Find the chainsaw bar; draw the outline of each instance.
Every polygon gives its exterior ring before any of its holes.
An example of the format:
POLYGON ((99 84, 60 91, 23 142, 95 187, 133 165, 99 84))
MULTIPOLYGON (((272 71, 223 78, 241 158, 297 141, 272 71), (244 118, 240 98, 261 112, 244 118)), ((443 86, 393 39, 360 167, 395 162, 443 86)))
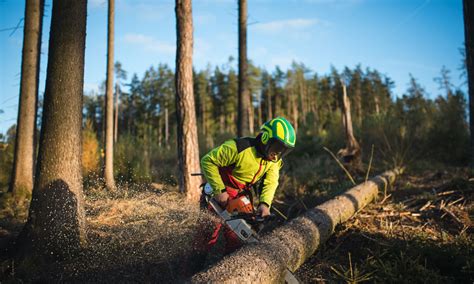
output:
MULTIPOLYGON (((227 210, 221 208, 217 201, 213 198, 207 195, 206 198, 208 202, 216 213, 223 219, 225 223, 239 238, 241 240, 246 243, 257 243, 260 241, 256 232, 252 228, 244 219, 238 218, 232 218, 232 217, 227 210)), ((288 268, 286 268, 285 278, 284 279, 286 283, 291 284, 297 284, 301 283, 298 280, 288 268)))

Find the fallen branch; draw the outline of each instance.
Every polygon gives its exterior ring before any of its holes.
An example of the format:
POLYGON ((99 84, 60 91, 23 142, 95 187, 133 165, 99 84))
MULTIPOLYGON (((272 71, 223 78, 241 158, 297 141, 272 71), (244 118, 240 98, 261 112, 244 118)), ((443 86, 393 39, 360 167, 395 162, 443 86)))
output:
POLYGON ((310 210, 301 216, 278 228, 261 239, 258 244, 249 244, 225 258, 207 270, 192 277, 191 282, 196 283, 271 283, 282 282, 287 267, 293 271, 299 268, 317 249, 323 243, 330 237, 336 226, 348 220, 356 212, 374 200, 378 193, 379 189, 383 189, 385 185, 392 185, 400 170, 393 170, 384 173, 364 183, 357 185, 345 193, 310 210))

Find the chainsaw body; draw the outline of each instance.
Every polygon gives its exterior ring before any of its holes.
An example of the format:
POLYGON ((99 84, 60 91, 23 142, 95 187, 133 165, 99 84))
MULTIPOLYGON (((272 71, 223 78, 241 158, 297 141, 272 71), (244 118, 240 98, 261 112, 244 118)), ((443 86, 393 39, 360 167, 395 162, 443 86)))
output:
POLYGON ((228 201, 228 205, 226 209, 222 209, 218 202, 210 196, 208 194, 206 197, 208 203, 213 209, 216 214, 221 217, 225 224, 238 236, 240 240, 247 243, 259 241, 257 234, 247 220, 255 219, 253 212, 253 206, 250 201, 246 196, 240 196, 234 199, 228 201))

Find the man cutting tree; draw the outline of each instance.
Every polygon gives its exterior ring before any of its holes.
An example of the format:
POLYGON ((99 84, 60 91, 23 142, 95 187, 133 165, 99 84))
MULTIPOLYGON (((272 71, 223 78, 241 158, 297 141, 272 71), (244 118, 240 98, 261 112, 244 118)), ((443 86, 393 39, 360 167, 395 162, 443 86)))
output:
MULTIPOLYGON (((292 125, 284 117, 277 117, 263 124, 257 137, 246 137, 229 140, 212 150, 201 159, 201 169, 210 187, 212 196, 224 209, 229 202, 242 194, 248 194, 255 183, 262 181, 258 200, 257 215, 264 217, 270 215, 270 208, 278 185, 279 173, 282 163, 282 158, 295 147, 296 134, 292 125)), ((227 229, 224 233, 226 240, 226 252, 234 251, 240 244, 235 235, 227 229)), ((211 245, 216 242, 220 227, 218 227, 209 243, 211 245)))

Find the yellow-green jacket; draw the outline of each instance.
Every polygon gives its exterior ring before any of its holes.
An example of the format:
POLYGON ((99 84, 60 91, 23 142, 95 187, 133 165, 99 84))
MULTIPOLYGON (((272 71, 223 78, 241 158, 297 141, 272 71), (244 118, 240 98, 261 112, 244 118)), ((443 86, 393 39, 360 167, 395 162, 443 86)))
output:
POLYGON ((244 137, 246 138, 239 138, 227 141, 218 147, 213 149, 201 159, 201 169, 213 190, 213 194, 218 194, 224 191, 227 186, 233 186, 229 184, 225 184, 225 177, 221 176, 222 170, 230 167, 232 175, 238 182, 245 184, 255 183, 264 177, 262 190, 260 194, 260 203, 264 203, 270 207, 277 187, 278 187, 279 171, 282 165, 282 160, 275 162, 265 160, 261 154, 257 151, 256 144, 256 138, 244 137))

